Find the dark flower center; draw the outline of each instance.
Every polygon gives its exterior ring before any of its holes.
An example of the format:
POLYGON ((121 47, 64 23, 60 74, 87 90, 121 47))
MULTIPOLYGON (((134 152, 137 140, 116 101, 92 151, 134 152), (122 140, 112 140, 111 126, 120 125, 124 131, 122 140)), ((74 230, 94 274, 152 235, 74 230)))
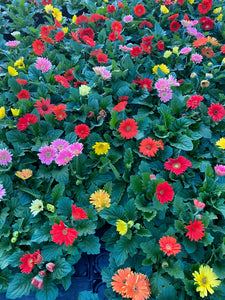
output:
POLYGON ((130 132, 131 130, 131 126, 127 125, 125 128, 126 133, 127 132, 130 132))
POLYGON ((214 115, 218 114, 218 110, 214 110, 213 114, 214 112, 214 115))
POLYGON ((42 108, 43 111, 47 111, 48 110, 48 106, 47 105, 43 105, 42 108))

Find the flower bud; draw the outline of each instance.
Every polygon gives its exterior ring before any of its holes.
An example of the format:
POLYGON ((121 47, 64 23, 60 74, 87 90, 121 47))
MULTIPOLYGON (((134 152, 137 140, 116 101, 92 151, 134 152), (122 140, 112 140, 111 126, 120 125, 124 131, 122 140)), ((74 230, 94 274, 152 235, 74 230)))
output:
POLYGON ((94 112, 93 111, 89 111, 88 115, 87 113, 87 118, 90 118, 94 116, 94 112))
POLYGON ((169 266, 169 264, 165 261, 163 262, 162 263, 162 268, 165 268, 169 266))
POLYGON ((196 76, 198 75, 194 72, 192 72, 190 76, 192 78, 198 77, 196 76))
POLYGON ((224 176, 225 174, 225 166, 223 165, 219 165, 217 164, 214 168, 215 171, 217 176, 224 176))
POLYGON ((150 179, 152 180, 156 179, 156 176, 154 174, 150 174, 150 179))
POLYGON ((14 231, 16 232, 13 232, 13 237, 17 238, 19 236, 19 232, 18 231, 14 231))
POLYGON ((127 222, 129 228, 133 227, 134 223, 131 219, 129 222, 128 220, 128 224, 127 222))
POLYGON ((81 180, 77 180, 76 183, 76 185, 81 185, 82 183, 82 181, 81 180))
POLYGON ((12 36, 16 38, 18 36, 20 36, 20 32, 18 31, 13 31, 11 34, 12 36))
POLYGON ((39 276, 38 275, 36 276, 32 279, 31 284, 35 286, 36 288, 41 289, 43 288, 43 279, 39 276))
POLYGON ((42 261, 42 257, 39 251, 39 250, 33 254, 33 260, 34 264, 40 264, 42 261))
POLYGON ((209 79, 213 78, 213 74, 210 73, 206 73, 205 75, 207 79, 209 79))
POLYGON ((209 67, 213 65, 210 61, 207 65, 209 66, 209 67))
POLYGON ((104 118, 108 115, 107 114, 105 110, 101 110, 99 113, 99 116, 103 118, 104 118))
POLYGON ((38 275, 42 277, 46 277, 46 273, 43 269, 41 272, 40 270, 38 275))
POLYGON ((14 237, 12 238, 11 239, 11 243, 14 243, 18 240, 16 239, 18 238, 14 237))
POLYGON ((54 205, 50 204, 47 204, 47 210, 53 213, 54 213, 55 209, 54 205))
POLYGON ((51 262, 47 264, 46 267, 49 272, 53 272, 55 267, 55 264, 51 262))
POLYGON ((207 87, 209 87, 210 84, 208 80, 202 80, 200 84, 202 88, 207 87))

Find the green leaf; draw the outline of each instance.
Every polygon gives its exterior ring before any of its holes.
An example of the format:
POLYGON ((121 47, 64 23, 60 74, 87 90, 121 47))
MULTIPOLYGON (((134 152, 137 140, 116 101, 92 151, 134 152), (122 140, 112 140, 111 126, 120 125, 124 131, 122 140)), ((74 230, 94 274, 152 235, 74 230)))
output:
POLYGON ((72 201, 71 199, 67 197, 65 197, 61 198, 58 202, 57 206, 58 210, 58 213, 69 218, 71 217, 72 213, 72 201))
POLYGON ((111 195, 112 191, 112 181, 107 182, 104 186, 103 189, 105 191, 110 195, 111 195))
POLYGON ((31 281, 34 275, 32 274, 26 274, 16 273, 13 277, 12 281, 10 282, 7 290, 6 297, 10 299, 17 299, 23 296, 29 295, 32 285, 31 286, 31 281))
POLYGON ((79 292, 78 300, 88 300, 86 299, 91 300, 99 300, 98 294, 94 293, 91 291, 84 291, 80 293, 79 292))
POLYGON ((46 223, 42 226, 39 227, 35 229, 33 236, 32 234, 31 242, 35 242, 39 244, 43 242, 45 242, 49 240, 51 236, 50 235, 50 231, 51 229, 49 224, 48 222, 46 223))
POLYGON ((95 232, 96 226, 94 222, 90 220, 82 219, 80 220, 76 220, 75 223, 75 229, 79 232, 79 236, 87 236, 89 234, 94 234, 95 232))
POLYGON ((161 104, 159 108, 159 110, 164 119, 165 125, 168 128, 171 123, 172 123, 175 118, 171 115, 171 111, 169 107, 167 105, 163 104, 161 104))
POLYGON ((169 266, 165 268, 165 271, 171 276, 172 276, 177 279, 184 279, 184 273, 179 262, 178 261, 175 263, 170 263, 170 265, 169 266))
POLYGON ((178 134, 176 138, 176 141, 175 142, 171 142, 171 145, 177 148, 178 149, 186 151, 190 151, 193 150, 193 144, 191 138, 190 138, 186 135, 184 135, 178 134))
POLYGON ((184 205, 183 198, 179 197, 180 196, 175 196, 175 200, 173 202, 173 208, 176 216, 180 216, 178 215, 183 211, 184 207, 184 205))
POLYGON ((163 287, 160 292, 161 293, 157 295, 156 300, 171 300, 178 299, 177 297, 177 293, 174 287, 170 285, 169 286, 163 287))
MULTIPOLYGON (((58 296, 58 289, 57 285, 53 283, 51 279, 47 277, 45 277, 43 281, 43 289, 39 290, 36 292, 36 296, 37 300, 55 300, 58 296)), ((53 273, 54 274, 55 272, 55 268, 53 273)))
POLYGON ((66 258, 60 258, 55 261, 55 266, 53 274, 52 272, 53 278, 54 279, 60 279, 64 277, 70 273, 72 269, 70 264, 64 259, 66 258))
POLYGON ((68 166, 62 166, 64 167, 59 167, 59 169, 52 170, 52 176, 57 182, 67 184, 69 181, 69 177, 68 166))
POLYGON ((133 198, 132 200, 129 200, 125 207, 125 214, 124 214, 127 219, 129 220, 136 221, 137 219, 137 212, 134 202, 133 198))
POLYGON ((225 277, 225 264, 224 259, 223 261, 217 262, 213 265, 213 270, 217 276, 221 279, 224 279, 225 277))
POLYGON ((103 208, 105 209, 99 212, 100 217, 106 219, 109 224, 115 225, 116 221, 119 219, 123 219, 124 214, 124 210, 122 206, 119 206, 115 203, 114 203, 108 208, 103 208))
POLYGON ((153 263, 156 263, 158 258, 159 254, 161 254, 159 249, 159 245, 158 245, 152 241, 148 241, 148 242, 141 243, 141 246, 140 244, 142 251, 143 249, 143 252, 147 254, 147 258, 150 258, 153 263))
MULTIPOLYGON (((158 273, 156 272, 154 273, 153 273, 150 279, 150 282, 151 290, 154 295, 159 295, 163 288, 164 288, 169 285, 169 282, 158 273)), ((166 298, 162 300, 167 300, 167 298, 166 298)))
POLYGON ((131 187, 135 193, 141 193, 142 191, 142 184, 141 177, 137 175, 133 175, 132 177, 131 175, 130 181, 131 187))
POLYGON ((100 252, 100 245, 99 238, 93 235, 89 235, 89 236, 83 238, 83 240, 78 243, 78 247, 84 252, 86 252, 88 255, 93 254, 93 255, 101 253, 100 252))
POLYGON ((196 251, 197 247, 196 242, 192 241, 188 240, 190 239, 184 238, 183 243, 186 250, 189 254, 194 253, 196 251))
POLYGON ((64 290, 67 291, 71 285, 71 274, 68 274, 68 275, 62 278, 61 279, 60 281, 63 286, 64 290))
POLYGON ((124 155, 124 162, 126 166, 127 167, 132 164, 134 160, 131 148, 127 148, 124 155))
POLYGON ((18 267, 21 263, 20 259, 24 254, 24 252, 23 251, 19 251, 14 253, 9 257, 8 261, 9 263, 12 267, 18 267))
POLYGON ((55 186, 54 187, 52 190, 51 196, 52 196, 54 203, 58 201, 63 195, 65 189, 65 185, 62 183, 60 183, 55 186))
POLYGON ((128 69, 129 71, 134 69, 134 65, 131 59, 129 54, 127 54, 123 56, 121 60, 121 65, 124 69, 128 69))
POLYGON ((54 243, 55 244, 48 245, 44 245, 41 251, 41 255, 42 255, 44 261, 48 261, 55 260, 61 255, 62 255, 62 247, 61 247, 58 245, 54 243))

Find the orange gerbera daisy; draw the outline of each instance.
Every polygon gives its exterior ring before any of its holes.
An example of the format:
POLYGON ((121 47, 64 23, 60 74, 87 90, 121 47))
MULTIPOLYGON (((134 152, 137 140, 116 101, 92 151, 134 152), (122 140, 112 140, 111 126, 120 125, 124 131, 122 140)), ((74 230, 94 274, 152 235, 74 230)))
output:
POLYGON ((139 273, 130 273, 127 278, 126 285, 126 296, 127 298, 131 298, 133 300, 144 300, 149 298, 151 294, 150 285, 149 281, 146 275, 139 273))
POLYGON ((142 141, 139 147, 140 152, 149 157, 154 157, 158 150, 159 145, 157 143, 155 140, 149 137, 142 140, 142 141))
POLYGON ((169 256, 172 254, 175 255, 181 251, 181 245, 178 243, 176 243, 176 239, 173 237, 167 236, 163 236, 159 241, 160 246, 161 246, 160 250, 164 252, 169 256))
POLYGON ((117 271, 118 273, 117 275, 116 272, 112 278, 113 281, 111 283, 113 291, 114 291, 121 294, 124 297, 126 293, 126 284, 128 276, 132 273, 133 273, 130 268, 126 268, 124 269, 120 269, 117 271))
POLYGON ((193 42, 193 46, 196 48, 200 48, 198 47, 203 46, 207 44, 208 40, 207 38, 203 37, 204 38, 200 38, 196 40, 193 42))
POLYGON ((208 58, 210 58, 214 56, 214 51, 210 48, 204 48, 201 50, 202 54, 203 55, 204 55, 208 58))

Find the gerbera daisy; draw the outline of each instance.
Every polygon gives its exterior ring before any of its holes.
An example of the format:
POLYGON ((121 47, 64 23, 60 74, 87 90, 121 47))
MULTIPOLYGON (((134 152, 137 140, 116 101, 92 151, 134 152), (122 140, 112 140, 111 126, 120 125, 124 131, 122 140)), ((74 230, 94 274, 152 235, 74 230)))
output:
POLYGON ((87 214, 82 208, 78 207, 75 206, 77 205, 72 205, 72 214, 73 218, 77 220, 82 219, 88 219, 87 214))
POLYGON ((162 204, 167 203, 173 199, 174 195, 173 187, 169 184, 167 183, 169 182, 165 182, 158 185, 156 189, 156 194, 157 198, 160 202, 162 204))
POLYGON ((128 102, 126 101, 122 101, 118 103, 112 110, 113 111, 121 112, 122 111, 125 109, 128 102))
POLYGON ((103 53, 100 53, 96 56, 99 63, 107 63, 108 61, 108 56, 107 55, 103 53))
POLYGON ((194 41, 193 44, 194 48, 198 48, 207 44, 208 40, 207 38, 203 37, 201 38, 200 38, 194 41))
POLYGON ((200 102, 204 99, 204 97, 200 95, 194 95, 190 97, 191 98, 187 100, 186 105, 188 108, 195 109, 198 107, 196 106, 200 106, 200 102))
POLYGON ((111 25, 112 30, 115 32, 121 32, 123 28, 122 24, 118 21, 114 21, 111 25))
POLYGON ((130 139, 131 139, 137 135, 138 131, 137 128, 138 130, 137 122, 133 119, 129 118, 125 120, 124 119, 122 123, 120 123, 119 130, 120 134, 123 138, 130 139))
POLYGON ((38 264, 42 262, 42 257, 39 250, 38 250, 32 254, 29 253, 29 252, 21 257, 20 260, 23 264, 19 265, 20 268, 22 273, 26 273, 29 274, 32 270, 33 269, 35 264, 38 264))
POLYGON ((132 56, 132 57, 136 57, 140 55, 142 52, 142 48, 137 46, 136 47, 132 47, 132 50, 130 52, 132 56))
POLYGON ((161 248, 159 249, 168 255, 168 256, 173 255, 175 256, 177 253, 181 252, 181 245, 179 243, 175 243, 178 241, 173 237, 167 236, 163 236, 159 241, 160 246, 161 248))
POLYGON ((42 54, 45 50, 45 46, 41 40, 36 39, 32 44, 33 48, 33 50, 35 53, 36 54, 39 56, 43 55, 42 54))
POLYGON ((70 150, 66 148, 66 149, 61 150, 58 155, 57 154, 56 160, 55 160, 59 167, 60 166, 65 165, 70 161, 71 161, 73 157, 73 154, 70 150))
POLYGON ((201 3, 199 3, 198 8, 199 13, 203 15, 204 15, 211 9, 212 5, 212 0, 203 0, 203 2, 201 3))
POLYGON ((64 31, 59 31, 61 32, 57 32, 55 36, 55 41, 58 42, 63 41, 65 35, 64 31))
POLYGON ((73 155, 74 156, 79 156, 82 152, 83 148, 83 144, 81 143, 77 143, 79 142, 75 143, 74 143, 68 146, 67 148, 73 155))
POLYGON ((34 105, 39 113, 42 117, 47 114, 52 114, 54 106, 54 104, 50 104, 50 99, 47 99, 41 98, 41 101, 36 101, 35 105, 34 105))
POLYGON ((205 235, 203 231, 205 231, 204 226, 205 225, 201 223, 203 222, 196 219, 195 218, 194 222, 190 221, 190 225, 186 226, 185 229, 188 229, 188 233, 186 235, 191 241, 193 240, 197 241, 203 237, 205 235))
POLYGON ((201 202, 196 199, 193 199, 193 200, 195 207, 200 209, 204 209, 205 205, 205 203, 201 202))
POLYGON ((29 91, 25 90, 27 89, 22 89, 17 95, 17 96, 19 100, 24 99, 29 99, 30 98, 30 94, 29 91))
POLYGON ((153 82, 149 79, 145 78, 145 79, 139 81, 140 88, 141 87, 143 88, 141 89, 146 89, 150 92, 152 88, 152 84, 153 82))
POLYGON ((200 63, 201 62, 203 58, 202 55, 196 54, 192 54, 190 60, 194 62, 192 63, 200 63))
POLYGON ((70 87, 70 85, 67 79, 65 78, 64 77, 64 76, 59 75, 55 75, 54 77, 56 81, 60 83, 63 87, 68 88, 70 87))
POLYGON ((130 273, 127 278, 126 285, 126 296, 127 298, 131 298, 133 300, 144 300, 149 299, 150 295, 151 295, 150 284, 148 279, 146 275, 139 273, 130 273))
POLYGON ((94 205, 98 212, 105 208, 106 207, 110 207, 111 202, 110 195, 105 191, 101 189, 100 189, 94 193, 91 194, 90 199, 91 200, 90 203, 94 205))
POLYGON ((208 58, 210 58, 214 56, 214 51, 210 48, 204 48, 201 50, 202 54, 203 55, 204 55, 208 58))
POLYGON ((60 220, 60 225, 56 224, 52 225, 52 229, 50 232, 50 233, 52 236, 52 241, 56 243, 57 244, 62 245, 63 242, 64 244, 65 242, 66 246, 72 245, 75 239, 78 236, 79 232, 78 232, 73 228, 66 228, 64 223, 60 220))
POLYGON ((89 21, 89 20, 88 16, 84 15, 80 15, 82 16, 78 16, 76 20, 76 25, 80 26, 81 25, 87 24, 89 21))
POLYGON ((219 146, 220 149, 225 149, 225 138, 222 138, 216 142, 216 145, 219 146))
POLYGON ((112 12, 116 11, 116 7, 113 5, 108 5, 107 8, 107 12, 110 13, 114 13, 112 12))
POLYGON ((21 79, 16 79, 17 82, 21 85, 26 85, 27 84, 27 80, 21 79))
POLYGON ((117 220, 116 225, 116 231, 118 231, 120 235, 125 235, 127 232, 128 228, 128 224, 122 220, 117 220))
POLYGON ((5 189, 4 189, 2 184, 0 184, 0 201, 6 194, 6 193, 5 189))
POLYGON ((223 119, 225 115, 225 110, 222 104, 217 103, 213 103, 208 109, 208 115, 212 117, 214 122, 217 121, 217 122, 223 119))
POLYGON ((33 170, 27 169, 22 169, 22 171, 17 171, 15 174, 16 176, 24 180, 28 179, 28 178, 32 177, 33 172, 31 171, 33 170))
POLYGON ((36 216, 39 212, 43 211, 44 207, 43 209, 43 202, 41 200, 37 199, 35 200, 33 200, 30 207, 29 207, 33 216, 36 216))
POLYGON ((110 149, 110 145, 108 143, 104 142, 96 142, 94 146, 91 147, 94 149, 96 154, 98 155, 107 154, 109 149, 110 149))
POLYGON ((69 142, 65 141, 67 140, 62 139, 58 139, 54 141, 51 143, 51 146, 55 148, 58 153, 62 150, 68 147, 69 146, 69 142))
POLYGON ((179 30, 180 27, 180 23, 174 20, 175 21, 172 21, 170 25, 170 29, 172 32, 175 31, 179 30))
POLYGON ((74 75, 73 74, 74 68, 70 68, 72 69, 69 69, 65 72, 64 77, 66 80, 70 82, 70 81, 74 80, 74 75))
POLYGON ((50 165, 54 160, 56 156, 56 151, 54 147, 52 146, 43 146, 45 147, 41 147, 39 150, 38 156, 41 161, 42 164, 50 165))
POLYGON ((164 165, 166 170, 170 170, 171 173, 176 173, 174 174, 179 175, 183 173, 187 170, 188 167, 192 167, 192 165, 190 161, 184 157, 182 156, 178 156, 178 158, 174 159, 170 158, 167 163, 166 161, 164 165))
POLYGON ((199 272, 195 271, 195 272, 191 274, 194 276, 194 284, 197 285, 198 285, 196 289, 197 292, 200 292, 200 297, 203 298, 207 296, 208 294, 208 292, 213 295, 214 291, 212 288, 213 287, 217 287, 219 286, 221 282, 216 274, 214 273, 212 268, 211 268, 207 265, 205 266, 201 265, 199 269, 199 272))
POLYGON ((9 48, 14 48, 18 46, 20 43, 20 41, 17 41, 13 40, 15 41, 10 41, 5 44, 5 45, 11 47, 9 48))
POLYGON ((217 164, 214 168, 215 171, 217 176, 225 176, 225 166, 223 165, 219 165, 217 164))
POLYGON ((0 149, 0 165, 3 166, 7 166, 9 162, 10 164, 12 161, 12 153, 5 148, 4 149, 0 149))
POLYGON ((121 294, 124 298, 125 296, 126 292, 126 284, 128 276, 132 273, 133 273, 130 268, 126 268, 124 269, 120 269, 112 276, 112 280, 113 280, 111 283, 113 291, 114 291, 121 294))
POLYGON ((158 146, 159 147, 156 141, 153 139, 149 137, 142 140, 142 141, 139 147, 139 151, 143 154, 148 156, 149 157, 154 157, 158 150, 158 146))
POLYGON ((37 69, 42 71, 42 73, 47 72, 51 69, 52 65, 50 61, 46 58, 38 57, 40 58, 37 58, 35 66, 37 69))
POLYGON ((81 125, 77 125, 75 128, 75 130, 74 130, 77 135, 82 139, 84 139, 89 136, 90 132, 90 131, 89 127, 85 124, 79 124, 81 125))
POLYGON ((139 17, 143 15, 144 13, 145 15, 145 7, 141 4, 139 4, 134 7, 134 11, 135 15, 139 17))
POLYGON ((42 25, 44 26, 41 26, 40 30, 40 34, 46 36, 48 36, 50 34, 50 30, 49 26, 48 26, 42 25))
POLYGON ((56 107, 56 104, 53 108, 53 111, 55 115, 55 119, 59 120, 60 121, 64 120, 67 116, 66 112, 63 110, 67 108, 68 107, 64 104, 60 104, 58 105, 56 107))

